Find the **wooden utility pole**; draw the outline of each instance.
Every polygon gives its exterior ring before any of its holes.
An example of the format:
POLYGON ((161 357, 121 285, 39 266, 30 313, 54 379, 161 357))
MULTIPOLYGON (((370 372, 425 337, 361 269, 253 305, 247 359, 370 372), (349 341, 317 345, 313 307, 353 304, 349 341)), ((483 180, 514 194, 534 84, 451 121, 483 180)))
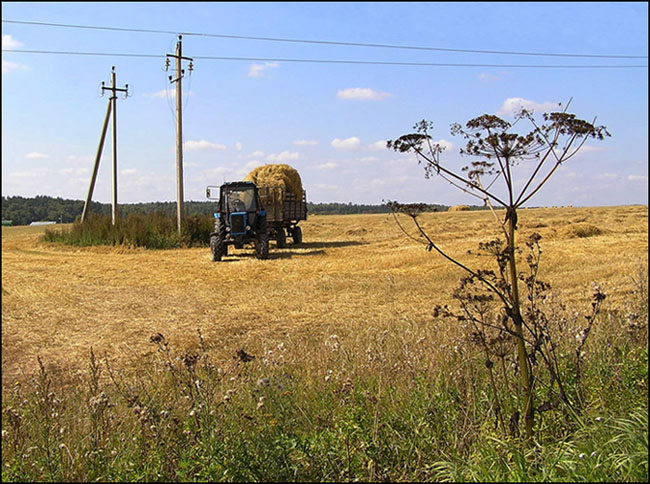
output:
MULTIPOLYGON (((176 83, 176 123, 177 127, 176 140, 176 162, 177 184, 177 225, 178 233, 181 234, 182 221, 184 214, 183 172, 182 126, 182 87, 181 82, 185 72, 181 67, 182 60, 190 60, 189 68, 190 74, 193 68, 192 58, 182 56, 182 36, 179 34, 175 54, 167 54, 167 58, 172 57, 176 59, 176 78, 169 76, 170 83, 176 83)), ((166 60, 168 65, 169 59, 166 60)))
POLYGON ((113 143, 112 150, 113 163, 112 172, 112 224, 115 225, 117 213, 117 113, 116 109, 117 103, 117 97, 116 92, 124 92, 126 97, 128 94, 128 84, 125 85, 125 88, 116 88, 116 77, 115 68, 113 65, 111 75, 111 87, 107 88, 102 84, 102 92, 105 90, 109 90, 113 93, 111 98, 113 103, 112 108, 112 139, 113 143))
POLYGON ((103 150, 104 142, 111 113, 112 99, 109 99, 104 122, 101 134, 99 145, 96 156, 91 180, 86 200, 81 217, 81 223, 83 223, 86 217, 90 205, 98 171, 100 161, 103 150))
POLYGON ((102 96, 105 90, 110 90, 112 94, 109 100, 107 110, 99 144, 88 194, 81 217, 82 224, 86 217, 89 208, 93 193, 104 143, 109 120, 112 112, 112 128, 113 142, 112 153, 113 157, 112 180, 112 224, 115 225, 117 213, 117 127, 116 116, 117 118, 116 106, 117 97, 116 92, 125 92, 124 100, 128 95, 128 84, 123 88, 116 88, 116 79, 115 68, 113 65, 111 75, 111 87, 105 87, 105 83, 102 80, 102 96))

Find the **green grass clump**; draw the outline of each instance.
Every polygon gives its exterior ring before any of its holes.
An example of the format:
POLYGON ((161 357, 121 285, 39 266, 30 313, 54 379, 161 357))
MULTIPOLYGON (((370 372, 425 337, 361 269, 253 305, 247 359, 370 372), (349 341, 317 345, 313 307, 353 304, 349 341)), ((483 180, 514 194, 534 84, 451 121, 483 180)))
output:
POLYGON ((176 218, 160 212, 151 214, 142 214, 132 213, 123 218, 118 216, 114 226, 110 216, 92 214, 81 224, 78 220, 68 229, 47 229, 42 237, 44 241, 61 243, 76 246, 87 246, 104 245, 142 247, 149 249, 165 249, 208 245, 210 233, 214 226, 214 219, 207 215, 193 215, 185 217, 182 224, 181 234, 178 233, 176 218))

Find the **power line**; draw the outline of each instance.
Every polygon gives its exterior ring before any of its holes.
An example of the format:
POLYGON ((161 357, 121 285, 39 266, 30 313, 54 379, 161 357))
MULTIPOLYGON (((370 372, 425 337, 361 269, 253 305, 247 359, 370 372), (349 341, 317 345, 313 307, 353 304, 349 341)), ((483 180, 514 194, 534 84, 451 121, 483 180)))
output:
POLYGON ((143 54, 121 53, 90 52, 64 51, 55 51, 33 50, 9 49, 2 49, 2 53, 19 53, 34 54, 57 55, 68 55, 91 56, 108 56, 129 57, 152 58, 163 58, 166 56, 159 54, 143 54))
POLYGON ((83 29, 165 34, 178 34, 186 36, 196 36, 244 40, 250 40, 274 42, 297 43, 324 45, 353 46, 359 47, 382 48, 429 51, 501 55, 540 56, 586 58, 645 59, 649 56, 590 54, 558 53, 523 52, 448 48, 369 43, 299 39, 235 35, 177 31, 131 28, 96 26, 39 22, 34 21, 2 20, 3 23, 7 23, 83 29))
POLYGON ((461 63, 437 63, 415 62, 381 61, 345 60, 309 59, 273 58, 237 57, 213 56, 195 56, 195 59, 210 60, 222 60, 258 62, 279 62, 312 63, 349 64, 384 65, 414 66, 451 67, 480 67, 484 68, 488 67, 501 68, 612 68, 649 67, 645 65, 539 65, 517 64, 483 64, 461 63))
MULTIPOLYGON (((194 59, 201 60, 239 61, 256 62, 279 62, 302 63, 343 64, 374 65, 416 66, 429 67, 469 67, 492 68, 555 68, 578 69, 598 69, 603 68, 607 69, 626 68, 647 68, 647 65, 541 65, 519 64, 484 64, 462 63, 437 63, 415 62, 381 61, 349 60, 323 59, 268 58, 250 57, 204 56, 194 56, 194 59)), ((58 55, 97 56, 109 56, 151 58, 163 58, 163 55, 157 54, 119 53, 95 52, 60 51, 26 50, 16 49, 2 49, 2 52, 12 53, 58 55)))

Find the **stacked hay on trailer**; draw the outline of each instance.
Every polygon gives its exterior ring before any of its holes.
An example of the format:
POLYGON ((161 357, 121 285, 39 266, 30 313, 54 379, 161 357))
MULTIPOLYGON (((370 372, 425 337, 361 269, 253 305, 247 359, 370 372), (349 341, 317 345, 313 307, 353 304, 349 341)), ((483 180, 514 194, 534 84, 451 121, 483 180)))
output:
POLYGON ((292 167, 286 164, 268 164, 256 168, 249 173, 243 180, 255 183, 258 187, 279 187, 294 194, 299 201, 303 195, 303 189, 301 179, 299 173, 292 167))
POLYGON ((244 181, 253 182, 257 187, 261 202, 266 212, 266 217, 272 237, 277 236, 278 246, 283 248, 285 231, 299 244, 301 240, 301 229, 296 224, 302 220, 306 220, 307 215, 306 194, 299 173, 291 166, 284 164, 268 164, 256 168, 247 175, 244 181))

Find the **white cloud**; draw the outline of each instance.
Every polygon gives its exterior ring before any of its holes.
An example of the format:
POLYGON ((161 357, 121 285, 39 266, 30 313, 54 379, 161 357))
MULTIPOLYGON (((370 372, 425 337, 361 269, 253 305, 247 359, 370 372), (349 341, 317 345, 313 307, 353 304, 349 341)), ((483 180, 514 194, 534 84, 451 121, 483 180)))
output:
POLYGON ((83 175, 88 174, 90 170, 86 168, 76 168, 78 169, 70 168, 65 168, 57 170, 57 173, 67 175, 74 175, 79 176, 83 175))
POLYGON ((560 108, 558 102, 545 102, 541 103, 521 98, 508 98, 497 112, 497 116, 514 116, 523 108, 538 113, 556 111, 560 108))
POLYGON ((615 180, 619 178, 619 174, 609 173, 603 173, 601 174, 596 176, 596 179, 600 180, 604 180, 608 181, 615 180))
POLYGON ((341 90, 337 92, 337 96, 339 99, 350 100, 382 100, 390 97, 390 93, 376 91, 370 88, 346 88, 348 89, 341 90))
POLYGON ((5 50, 10 50, 15 49, 22 46, 23 44, 17 40, 13 39, 11 35, 3 35, 2 38, 2 49, 5 50))
POLYGON ((360 147, 361 143, 360 139, 357 137, 351 137, 343 140, 336 138, 331 142, 331 146, 337 149, 356 149, 360 147))
POLYGON ((2 58, 2 74, 6 74, 12 71, 17 70, 27 70, 28 68, 27 66, 18 63, 6 61, 2 58))
POLYGON ((583 145, 580 149, 581 154, 582 153, 587 153, 600 152, 604 150, 604 148, 602 147, 595 146, 583 145))
POLYGON ((497 81, 501 79, 500 77, 492 74, 484 73, 482 73, 478 75, 479 80, 486 81, 497 81))
POLYGON ((340 185, 325 184, 317 183, 316 183, 312 185, 314 186, 312 187, 328 191, 338 190, 342 189, 340 185))
POLYGON ((10 172, 5 175, 3 172, 3 175, 10 179, 15 178, 24 178, 31 182, 37 180, 41 177, 48 175, 49 176, 52 172, 52 170, 46 167, 39 167, 31 170, 15 172, 10 172))
POLYGON ((44 159, 49 158, 49 155, 43 153, 37 152, 30 152, 25 155, 25 158, 30 159, 44 159))
POLYGON ((183 143, 183 148, 189 151, 206 150, 210 149, 211 150, 225 150, 226 146, 222 144, 214 143, 205 140, 195 141, 190 140, 183 143))
POLYGON ((264 156, 266 154, 262 151, 260 150, 256 150, 258 151, 255 151, 249 155, 247 155, 251 158, 255 158, 264 156))
POLYGON ((66 161, 76 164, 81 164, 92 163, 95 161, 95 157, 93 156, 86 155, 84 156, 70 155, 66 157, 66 161))
POLYGON ((387 149, 386 144, 386 140, 380 140, 368 146, 368 148, 372 151, 378 151, 385 150, 387 149))
POLYGON ((238 151, 242 151, 243 147, 241 142, 236 142, 235 146, 235 150, 238 151))
MULTIPOLYGON (((132 175, 138 172, 136 171, 138 170, 131 168, 129 169, 125 169, 120 171, 120 174, 125 175, 132 175)), ((186 166, 187 168, 187 165, 186 166)))
POLYGON ((292 143, 297 146, 313 146, 318 144, 318 142, 314 140, 295 140, 297 141, 293 141, 292 143))
POLYGON ((248 76, 251 77, 261 77, 262 73, 265 69, 272 68, 278 68, 278 62, 267 62, 263 64, 253 64, 249 67, 249 71, 248 76))
POLYGON ((204 173, 209 177, 218 177, 226 174, 231 172, 231 168, 227 167, 220 166, 205 171, 204 173))
POLYGON ((284 162, 292 160, 297 160, 299 157, 299 153, 295 152, 284 151, 278 154, 271 154, 266 157, 266 161, 280 162, 284 162))
POLYGON ((628 181, 637 182, 648 182, 648 178, 647 176, 637 175, 630 175, 627 177, 628 181))
POLYGON ((446 151, 450 151, 450 150, 454 149, 455 145, 451 142, 444 139, 439 139, 441 140, 435 141, 433 143, 434 145, 438 145, 446 151))
MULTIPOLYGON (((165 89, 157 92, 143 94, 143 96, 151 98, 175 98, 176 94, 176 88, 165 89)), ((183 96, 193 96, 193 91, 189 91, 183 94, 183 96)))
POLYGON ((235 172, 235 177, 238 179, 242 179, 246 176, 253 170, 258 167, 262 165, 261 164, 260 162, 256 160, 252 160, 235 172))
MULTIPOLYGON (((29 68, 22 64, 5 60, 3 56, 2 63, 2 74, 6 74, 12 71, 17 70, 25 70, 29 68)), ((2 35, 2 50, 10 50, 18 48, 24 44, 14 39, 11 35, 2 35)))
POLYGON ((256 168, 256 167, 261 166, 261 163, 259 161, 255 160, 253 160, 244 165, 243 169, 247 172, 248 172, 256 168))
POLYGON ((316 166, 316 169, 323 170, 329 170, 336 169, 338 166, 338 164, 333 162, 329 162, 321 164, 320 164, 316 166))

